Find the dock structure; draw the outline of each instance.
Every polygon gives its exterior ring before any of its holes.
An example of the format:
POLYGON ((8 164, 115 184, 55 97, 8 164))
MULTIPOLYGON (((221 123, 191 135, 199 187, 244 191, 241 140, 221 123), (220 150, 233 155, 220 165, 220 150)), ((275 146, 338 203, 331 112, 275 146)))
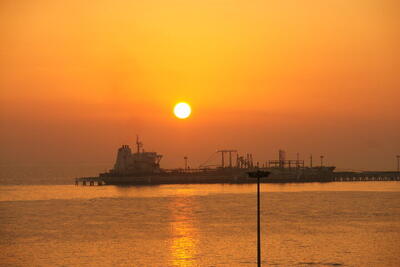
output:
POLYGON ((83 177, 79 178, 76 178, 75 181, 75 185, 92 186, 96 186, 94 185, 100 186, 105 185, 105 184, 104 180, 100 177, 83 177))
POLYGON ((362 172, 334 172, 332 179, 333 181, 340 182, 366 181, 400 181, 400 172, 380 171, 364 171, 362 172))

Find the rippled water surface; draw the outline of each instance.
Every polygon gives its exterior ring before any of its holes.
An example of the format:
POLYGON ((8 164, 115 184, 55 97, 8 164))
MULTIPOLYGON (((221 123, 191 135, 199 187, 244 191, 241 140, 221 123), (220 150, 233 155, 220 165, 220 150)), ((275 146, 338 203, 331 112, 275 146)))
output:
MULTIPOLYGON (((0 186, 0 266, 256 266, 256 205, 255 185, 172 185, 141 187, 119 187, 107 186, 99 187, 59 185, 17 186, 0 186)), ((400 266, 400 182, 359 182, 348 183, 273 185, 262 184, 262 258, 265 266, 400 266)))

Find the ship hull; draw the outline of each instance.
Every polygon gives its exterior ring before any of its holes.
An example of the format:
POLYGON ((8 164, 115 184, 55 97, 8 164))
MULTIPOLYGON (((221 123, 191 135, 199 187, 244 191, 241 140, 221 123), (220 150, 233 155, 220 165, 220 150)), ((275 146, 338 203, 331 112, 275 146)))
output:
MULTIPOLYGON (((250 184, 257 183, 257 179, 243 178, 233 179, 225 178, 203 179, 184 179, 180 180, 176 179, 170 179, 166 180, 162 179, 145 177, 141 178, 133 177, 135 178, 123 177, 112 177, 112 179, 102 180, 103 184, 108 185, 116 185, 120 186, 129 185, 152 185, 175 184, 250 184)), ((325 179, 303 179, 281 178, 277 179, 267 178, 263 178, 259 181, 262 183, 280 184, 291 183, 322 183, 331 182, 334 180, 323 178, 325 179)))
MULTIPOLYGON (((121 176, 111 176, 99 177, 104 184, 113 185, 122 185, 175 184, 205 184, 220 183, 233 184, 256 183, 258 179, 249 178, 247 172, 255 170, 253 169, 246 169, 228 168, 226 169, 195 172, 165 173, 143 175, 121 176)), ((264 183, 292 183, 315 182, 330 182, 332 177, 332 171, 322 171, 290 170, 268 169, 261 169, 270 172, 269 177, 260 179, 264 183)))

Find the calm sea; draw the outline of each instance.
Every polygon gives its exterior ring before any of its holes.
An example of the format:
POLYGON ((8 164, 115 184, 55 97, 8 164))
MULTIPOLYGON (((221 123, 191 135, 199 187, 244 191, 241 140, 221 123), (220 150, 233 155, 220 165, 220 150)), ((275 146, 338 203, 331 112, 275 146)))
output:
MULTIPOLYGON (((206 266, 256 266, 256 185, 172 185, 133 187, 53 185, 1 185, 0 193, 0 266, 206 266)), ((264 266, 400 266, 400 182, 359 182, 353 183, 262 185, 262 257, 264 266)))

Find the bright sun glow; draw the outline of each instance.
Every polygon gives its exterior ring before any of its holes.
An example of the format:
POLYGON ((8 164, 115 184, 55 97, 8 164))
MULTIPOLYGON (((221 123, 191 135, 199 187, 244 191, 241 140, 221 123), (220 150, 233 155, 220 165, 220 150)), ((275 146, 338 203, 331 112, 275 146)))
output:
POLYGON ((180 119, 184 119, 190 116, 191 112, 191 108, 189 104, 182 102, 177 104, 176 104, 174 108, 174 112, 175 116, 179 118, 180 119))

